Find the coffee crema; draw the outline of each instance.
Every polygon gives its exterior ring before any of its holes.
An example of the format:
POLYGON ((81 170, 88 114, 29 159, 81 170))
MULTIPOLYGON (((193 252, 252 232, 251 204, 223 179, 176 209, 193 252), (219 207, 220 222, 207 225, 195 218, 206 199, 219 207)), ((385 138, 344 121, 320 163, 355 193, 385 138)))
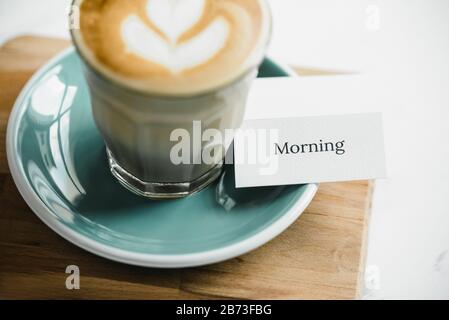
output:
POLYGON ((79 6, 80 29, 71 31, 75 41, 82 55, 93 67, 110 77, 126 85, 145 92, 165 94, 195 94, 207 91, 231 82, 261 61, 269 37, 270 27, 270 19, 265 0, 75 0, 74 4, 79 6))

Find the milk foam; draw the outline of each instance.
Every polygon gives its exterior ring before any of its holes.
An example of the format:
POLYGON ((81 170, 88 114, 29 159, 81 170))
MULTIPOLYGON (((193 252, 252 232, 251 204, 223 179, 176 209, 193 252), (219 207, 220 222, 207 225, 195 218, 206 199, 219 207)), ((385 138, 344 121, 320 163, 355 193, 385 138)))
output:
POLYGON ((175 44, 179 37, 199 21, 205 8, 205 0, 148 0, 146 7, 146 12, 150 20, 162 31, 172 44, 175 44))
POLYGON ((128 51, 148 60, 161 65, 175 73, 183 70, 192 68, 209 60, 223 48, 229 35, 229 24, 223 17, 218 17, 196 36, 189 40, 178 44, 179 37, 188 30, 198 21, 201 16, 204 5, 204 0, 149 0, 147 7, 148 18, 165 34, 166 38, 162 37, 150 28, 136 15, 129 15, 121 25, 121 35, 128 51))
POLYGON ((256 67, 262 59, 269 36, 270 26, 270 18, 265 0, 82 0, 75 0, 75 5, 80 5, 80 29, 71 32, 80 52, 90 65, 107 76, 125 85, 142 91, 166 94, 190 94, 199 93, 231 82, 245 72, 256 67))

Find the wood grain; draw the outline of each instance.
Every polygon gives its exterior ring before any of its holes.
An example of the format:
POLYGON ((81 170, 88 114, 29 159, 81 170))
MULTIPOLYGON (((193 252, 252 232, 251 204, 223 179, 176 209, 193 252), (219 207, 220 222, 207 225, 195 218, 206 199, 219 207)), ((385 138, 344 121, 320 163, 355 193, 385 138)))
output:
MULTIPOLYGON (((0 299, 207 299, 211 298, 276 299, 353 299, 358 297, 363 273, 366 232, 368 221, 372 186, 368 181, 326 184, 322 184, 316 197, 299 220, 273 241, 250 253, 229 261, 205 267, 180 270, 161 270, 129 266, 109 261, 86 252, 62 239, 42 223, 27 206, 19 194, 10 176, 6 161, 5 140, 7 120, 14 101, 23 85, 36 69, 52 56, 69 45, 68 41, 27 36, 11 40, 0 49, 0 299), (65 267, 73 264, 79 266, 81 273, 81 290, 71 290, 65 289, 65 267)), ((316 75, 329 74, 323 71, 304 68, 296 68, 301 75, 316 75)))

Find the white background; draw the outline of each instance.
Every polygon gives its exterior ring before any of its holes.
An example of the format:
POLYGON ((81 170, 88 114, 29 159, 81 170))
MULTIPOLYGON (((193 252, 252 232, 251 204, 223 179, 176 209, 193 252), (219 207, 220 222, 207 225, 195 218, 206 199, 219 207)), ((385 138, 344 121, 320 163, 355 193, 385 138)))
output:
MULTIPOLYGON (((449 0, 271 0, 275 25, 270 55, 287 63, 303 66, 362 72, 375 79, 371 94, 366 94, 367 106, 372 99, 384 101, 378 107, 384 114, 387 153, 388 179, 376 182, 369 239, 365 298, 449 298, 449 0)), ((68 0, 0 0, 0 43, 19 34, 29 33, 69 37, 65 25, 68 0)), ((329 101, 330 108, 339 108, 329 101)), ((361 104, 360 112, 366 108, 361 104)))

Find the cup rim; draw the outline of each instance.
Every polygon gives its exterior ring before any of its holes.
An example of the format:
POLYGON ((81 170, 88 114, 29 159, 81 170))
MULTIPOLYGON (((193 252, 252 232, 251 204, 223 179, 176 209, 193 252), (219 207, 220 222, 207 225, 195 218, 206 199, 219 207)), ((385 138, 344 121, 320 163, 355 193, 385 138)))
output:
MULTIPOLYGON (((250 64, 235 76, 225 82, 215 86, 202 90, 195 91, 191 93, 163 93, 155 91, 147 90, 131 85, 127 83, 125 77, 122 81, 119 76, 115 77, 112 77, 102 70, 88 59, 77 41, 82 41, 82 35, 80 30, 76 35, 76 29, 69 26, 69 30, 73 46, 74 46, 77 54, 88 68, 92 72, 98 77, 105 81, 108 81, 118 87, 123 88, 131 92, 144 96, 168 99, 200 97, 209 95, 215 92, 223 90, 244 79, 256 68, 261 64, 266 56, 267 49, 270 43, 273 31, 273 18, 270 3, 266 0, 257 0, 263 5, 266 15, 266 28, 264 38, 260 45, 260 53, 258 59, 255 59, 255 63, 250 64)), ((71 5, 72 7, 81 4, 84 0, 72 0, 71 5)), ((98 65, 102 67, 102 63, 98 61, 98 65)), ((114 76, 114 71, 110 73, 114 76)), ((70 20, 71 13, 69 13, 69 18, 70 20)))

